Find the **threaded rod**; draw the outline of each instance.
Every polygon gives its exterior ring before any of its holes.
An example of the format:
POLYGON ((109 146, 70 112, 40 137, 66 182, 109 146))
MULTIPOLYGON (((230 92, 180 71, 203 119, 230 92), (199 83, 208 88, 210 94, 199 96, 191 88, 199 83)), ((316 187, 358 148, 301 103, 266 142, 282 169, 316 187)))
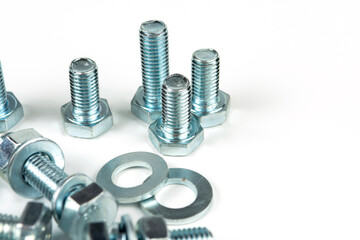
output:
POLYGON ((170 231, 170 239, 173 240, 209 240, 213 239, 212 233, 206 228, 189 228, 187 229, 179 229, 170 231))
POLYGON ((7 94, 4 81, 2 70, 1 61, 0 63, 0 118, 4 116, 7 112, 8 110, 8 105, 7 94))

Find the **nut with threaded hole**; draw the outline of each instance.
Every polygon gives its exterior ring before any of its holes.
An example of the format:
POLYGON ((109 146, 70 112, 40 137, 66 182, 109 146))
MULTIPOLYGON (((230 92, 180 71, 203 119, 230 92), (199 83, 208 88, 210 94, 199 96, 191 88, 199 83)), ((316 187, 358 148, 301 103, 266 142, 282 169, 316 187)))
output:
POLYGON ((223 124, 226 120, 228 115, 230 102, 230 96, 226 93, 219 90, 219 69, 220 61, 219 54, 213 49, 199 49, 193 53, 192 60, 192 113, 197 116, 200 122, 203 127, 211 127, 223 124))
POLYGON ((51 239, 52 223, 51 213, 50 209, 45 206, 41 203, 35 202, 28 202, 20 218, 13 216, 0 214, 0 239, 7 239, 11 240, 16 239, 28 239, 47 240, 51 239))
POLYGON ((61 112, 64 128, 66 133, 74 137, 83 138, 94 138, 102 134, 111 128, 113 124, 113 117, 106 99, 99 98, 98 73, 96 62, 88 58, 79 58, 72 61, 69 68, 71 95, 71 101, 61 107, 61 112))
POLYGON ((142 120, 148 123, 154 122, 157 118, 161 116, 161 85, 169 74, 168 38, 168 34, 166 25, 162 21, 154 20, 143 22, 139 30, 140 38, 141 61, 142 69, 142 85, 137 91, 131 102, 131 110, 133 114, 142 120))
POLYGON ((23 118, 24 114, 22 105, 12 92, 7 92, 5 86, 1 63, 0 61, 0 132, 4 132, 12 128, 13 127, 23 118))
POLYGON ((129 215, 125 215, 121 217, 121 221, 116 227, 112 228, 109 235, 105 223, 103 222, 90 223, 87 228, 87 240, 134 240, 212 240, 213 238, 212 233, 206 228, 193 228, 173 230, 168 230, 167 226, 163 218, 157 216, 145 217, 141 218, 138 222, 136 228, 134 228, 131 219, 129 215))
POLYGON ((44 138, 33 129, 26 129, 21 131, 8 133, 1 136, 0 141, 0 166, 2 166, 0 173, 1 177, 5 179, 18 194, 26 197, 33 198, 43 196, 52 202, 53 215, 60 228, 72 239, 83 239, 86 223, 94 221, 104 221, 109 225, 111 225, 116 216, 117 205, 115 200, 109 193, 105 191, 84 174, 77 174, 70 176, 63 171, 63 155, 61 149, 52 141, 44 138))
POLYGON ((186 156, 193 152, 202 142, 204 138, 203 129, 196 117, 191 114, 191 89, 189 81, 187 78, 179 74, 172 74, 164 82, 162 88, 162 116, 149 126, 149 136, 151 141, 157 150, 164 155, 177 156, 186 156))

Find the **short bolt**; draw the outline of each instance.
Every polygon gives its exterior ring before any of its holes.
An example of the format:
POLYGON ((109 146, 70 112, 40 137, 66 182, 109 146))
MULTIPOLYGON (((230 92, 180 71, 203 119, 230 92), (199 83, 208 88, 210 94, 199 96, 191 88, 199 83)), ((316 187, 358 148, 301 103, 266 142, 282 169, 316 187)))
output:
POLYGON ((10 129, 16 125, 22 118, 24 114, 22 105, 21 104, 18 100, 13 93, 9 92, 6 91, 2 70, 1 61, 0 64, 0 132, 4 132, 10 129))
POLYGON ((46 207, 41 203, 33 202, 29 202, 23 212, 21 217, 0 214, 0 239, 9 240, 35 239, 42 240, 46 240, 51 239, 52 222, 50 209, 46 207))
POLYGON ((188 155, 196 149, 200 145, 204 138, 203 129, 196 118, 191 113, 191 88, 189 80, 185 77, 179 74, 172 74, 164 82, 162 88, 162 116, 149 126, 149 136, 156 149, 161 153, 165 155, 180 156, 184 156, 188 155))
POLYGON ((61 109, 64 127, 67 133, 72 136, 82 138, 93 138, 107 131, 113 124, 112 114, 106 99, 99 98, 98 71, 96 63, 92 60, 88 58, 79 58, 72 61, 69 68, 71 95, 71 102, 64 105, 61 109))
POLYGON ((230 96, 224 92, 219 90, 219 69, 220 61, 219 54, 213 49, 199 49, 193 53, 192 60, 192 113, 197 116, 200 122, 203 127, 211 127, 219 125, 225 122, 227 118, 229 108, 230 96))
POLYGON ((141 62, 142 68, 142 86, 139 87, 131 103, 131 109, 133 114, 147 123, 153 123, 161 114, 161 85, 169 74, 168 40, 168 34, 166 25, 162 22, 157 20, 143 22, 139 30, 140 36, 141 62))

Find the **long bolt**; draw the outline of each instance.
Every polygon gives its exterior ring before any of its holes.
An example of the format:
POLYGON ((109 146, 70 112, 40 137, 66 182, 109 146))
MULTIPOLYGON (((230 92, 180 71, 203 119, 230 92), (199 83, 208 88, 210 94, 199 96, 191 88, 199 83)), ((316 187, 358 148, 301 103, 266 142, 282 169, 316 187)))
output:
POLYGON ((91 123, 97 120, 100 113, 99 100, 98 72, 96 63, 92 60, 88 58, 80 58, 74 60, 70 65, 69 71, 71 92, 71 101, 73 109, 73 114, 76 120, 82 123, 91 123))
POLYGON ((142 82, 144 93, 145 108, 153 109, 161 109, 161 85, 169 74, 168 38, 168 32, 166 26, 162 21, 152 20, 142 23, 140 30, 140 43, 141 53, 142 75, 142 82))
POLYGON ((8 110, 8 103, 7 94, 4 81, 2 70, 1 61, 0 63, 0 118, 4 117, 7 114, 8 110))
POLYGON ((186 229, 182 229, 172 230, 170 232, 170 239, 173 240, 208 240, 213 239, 212 233, 206 228, 190 228, 186 229))
POLYGON ((192 59, 192 100, 193 110, 197 112, 207 112, 213 110, 217 105, 219 93, 219 69, 220 59, 218 54, 215 50, 211 49, 201 49, 194 52, 192 59))

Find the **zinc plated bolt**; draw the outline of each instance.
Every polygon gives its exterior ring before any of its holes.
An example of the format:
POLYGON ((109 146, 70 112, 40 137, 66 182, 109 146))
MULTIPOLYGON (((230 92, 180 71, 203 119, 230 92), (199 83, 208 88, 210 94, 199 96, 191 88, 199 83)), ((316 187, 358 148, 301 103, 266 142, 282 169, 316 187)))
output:
POLYGON ((98 221, 103 220, 110 225, 116 217, 117 204, 114 198, 95 183, 87 176, 79 173, 69 176, 62 170, 64 165, 63 154, 59 146, 50 140, 43 137, 33 129, 26 129, 18 132, 7 133, 1 136, 0 141, 0 176, 6 180, 17 194, 30 198, 36 198, 42 196, 46 197, 52 203, 53 215, 60 228, 72 239, 83 239, 85 226, 90 221, 98 221))
POLYGON ((47 240, 51 239, 52 223, 51 213, 50 209, 45 206, 41 203, 35 202, 28 202, 20 218, 16 216, 6 215, 0 214, 0 239, 7 240, 21 240, 28 239, 47 240))
POLYGON ((1 63, 0 61, 0 132, 4 132, 12 128, 13 127, 23 118, 24 114, 22 105, 12 92, 7 92, 5 86, 1 63))
POLYGON ((168 230, 167 224, 162 217, 156 216, 145 217, 140 219, 137 224, 136 228, 133 227, 132 221, 129 215, 125 215, 121 217, 121 221, 115 228, 111 229, 110 233, 109 235, 105 223, 103 222, 90 223, 87 230, 88 232, 88 236, 87 240, 161 240, 209 240, 213 239, 212 233, 206 228, 193 228, 172 230, 168 230))
POLYGON ((219 89, 219 75, 220 61, 219 54, 213 49, 199 49, 193 53, 192 60, 192 111, 198 118, 202 127, 211 127, 223 124, 226 121, 229 110, 230 100, 230 96, 226 93, 220 90, 219 89))
POLYGON ((189 80, 181 74, 174 74, 169 76, 164 82, 162 88, 162 117, 158 118, 155 122, 150 125, 149 130, 149 136, 156 149, 161 153, 165 155, 178 156, 184 156, 188 155, 196 149, 202 142, 204 138, 203 129, 196 117, 191 114, 191 88, 189 80))
POLYGON ((88 58, 79 58, 72 61, 69 68, 69 72, 71 93, 71 101, 61 107, 62 118, 65 131, 71 136, 81 138, 94 138, 102 134, 112 127, 113 121, 112 115, 107 100, 99 97, 98 74, 97 64, 92 60, 88 58))
POLYGON ((133 114, 142 120, 148 123, 154 122, 161 114, 161 85, 169 74, 168 38, 167 26, 162 22, 157 20, 143 22, 139 30, 140 36, 141 62, 142 68, 142 86, 140 86, 131 102, 131 110, 133 114))

